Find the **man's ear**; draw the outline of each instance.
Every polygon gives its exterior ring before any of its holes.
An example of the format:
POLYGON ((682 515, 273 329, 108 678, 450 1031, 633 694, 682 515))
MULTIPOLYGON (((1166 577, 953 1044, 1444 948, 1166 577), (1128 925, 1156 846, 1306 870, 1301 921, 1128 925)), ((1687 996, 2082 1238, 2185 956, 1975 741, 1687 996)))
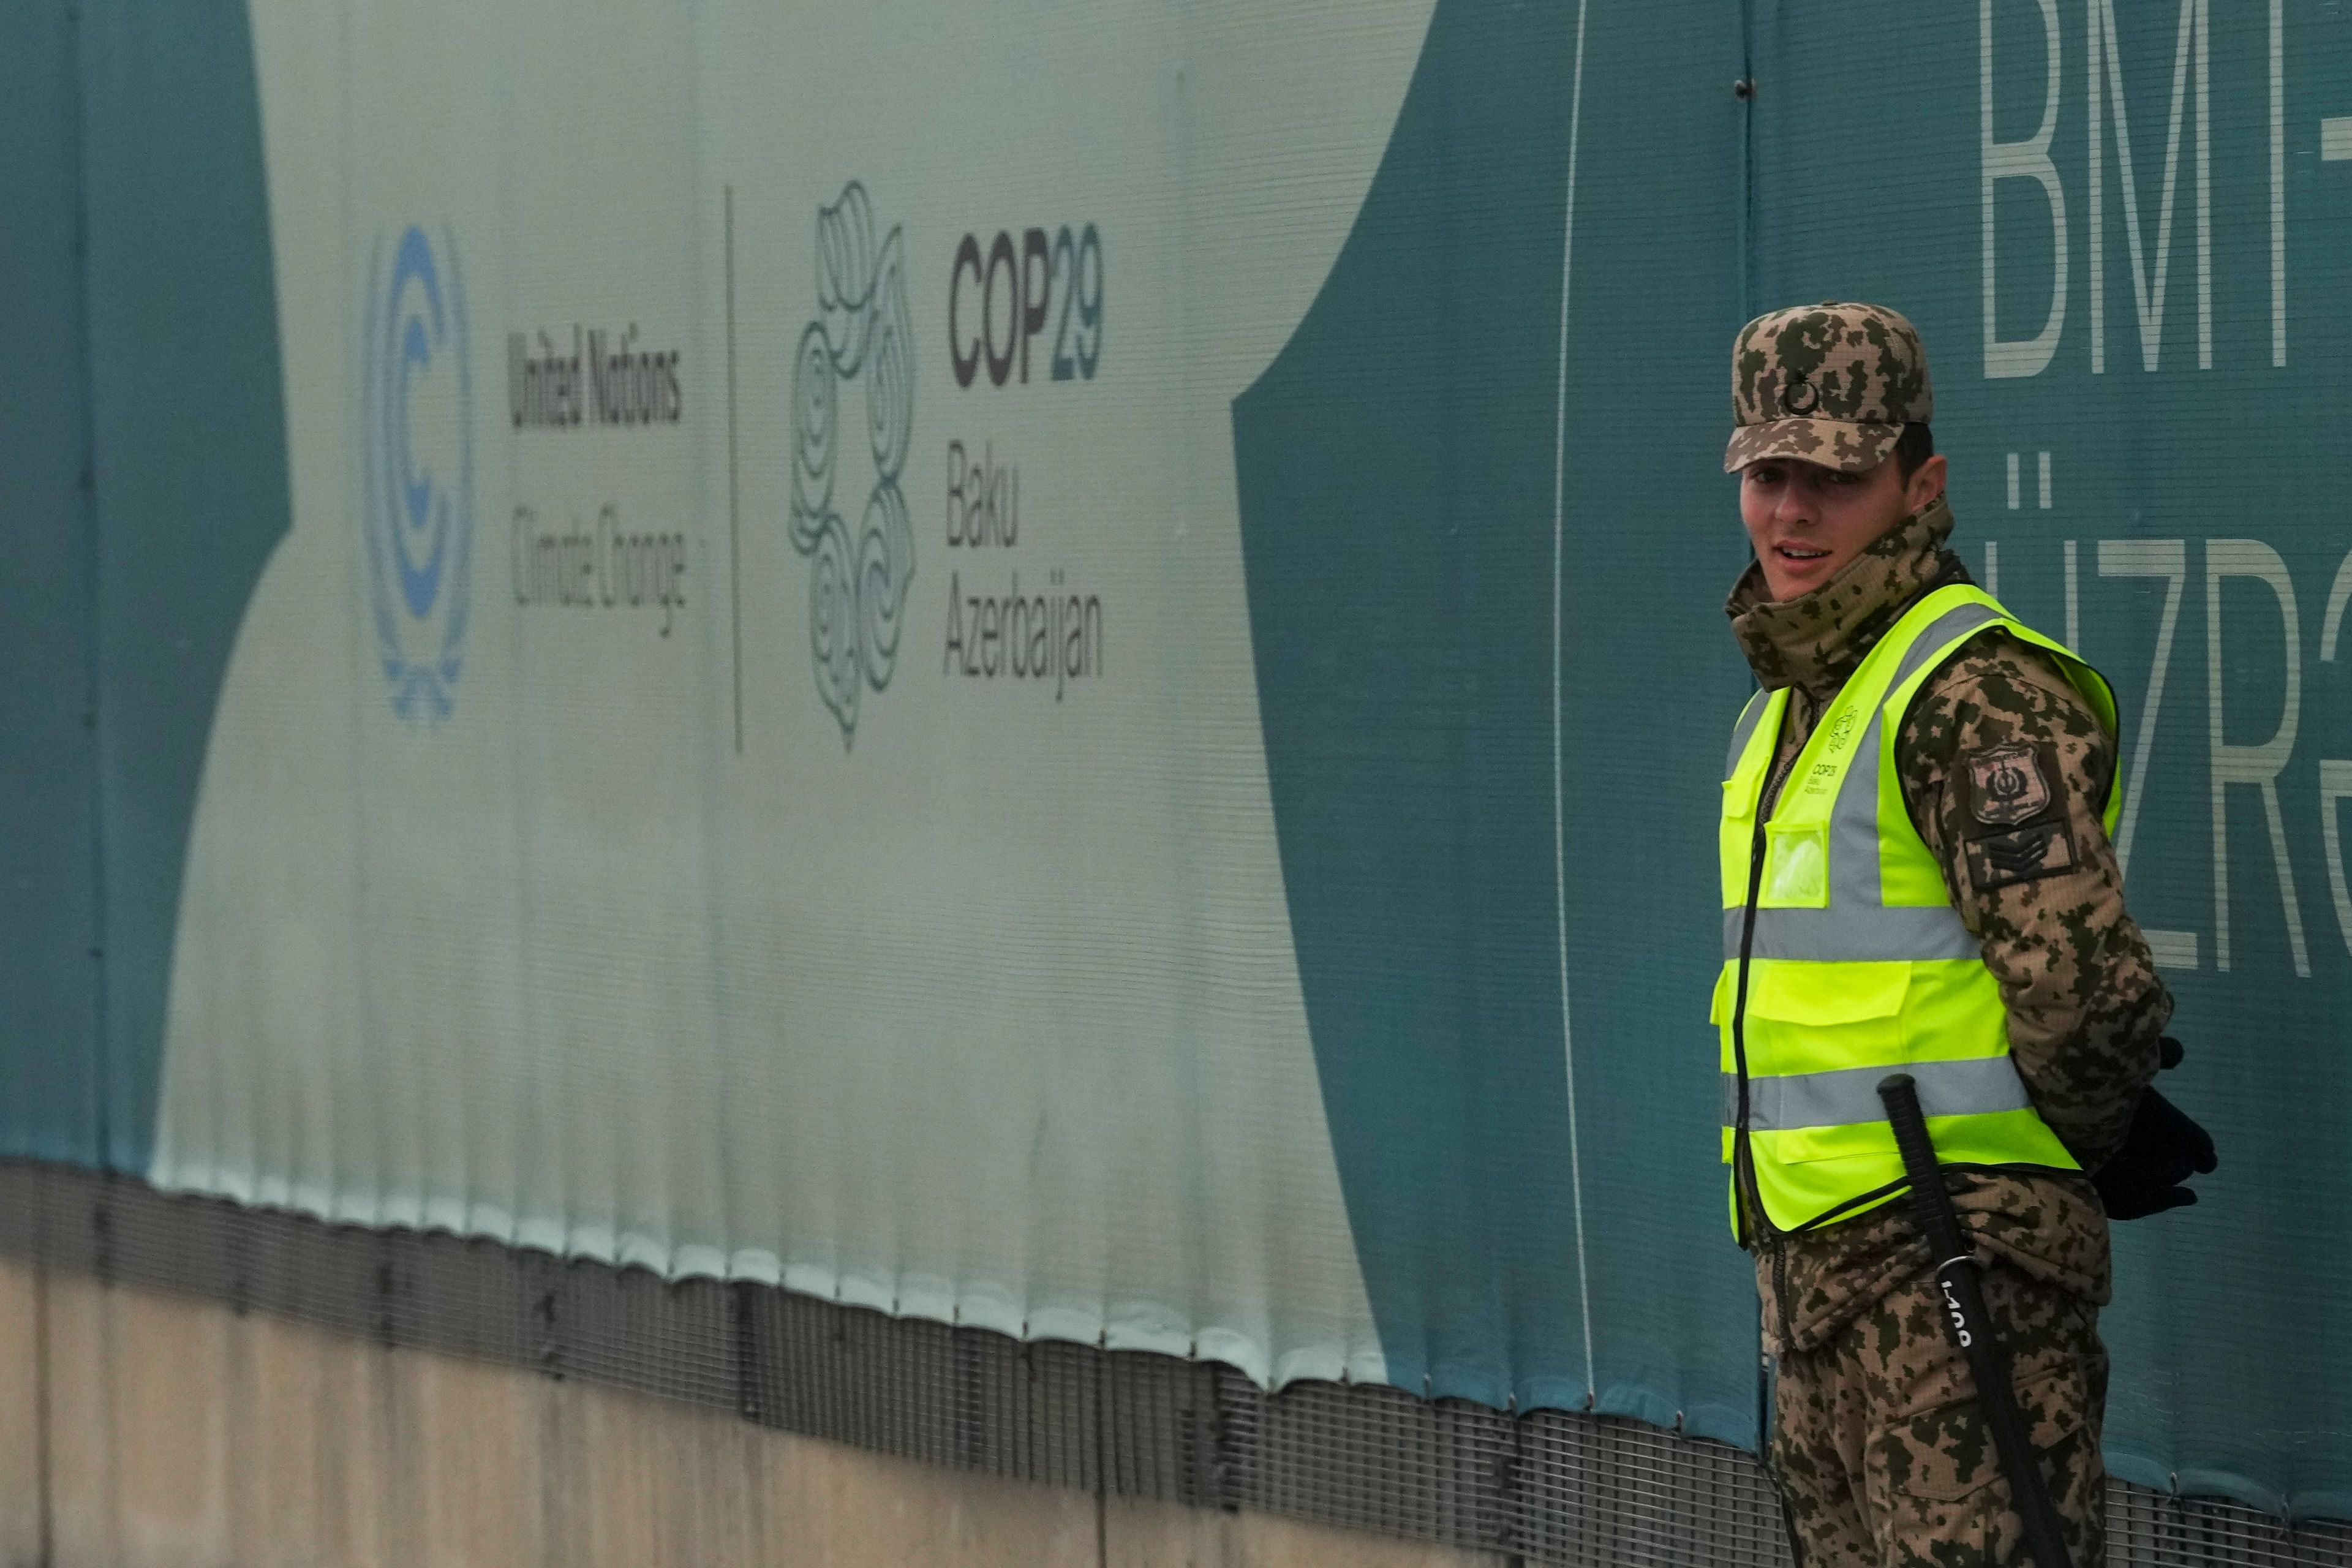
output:
POLYGON ((1924 508, 1944 492, 1948 479, 1948 463, 1944 455, 1937 454, 1924 461, 1906 481, 1905 498, 1906 512, 1915 512, 1924 508))

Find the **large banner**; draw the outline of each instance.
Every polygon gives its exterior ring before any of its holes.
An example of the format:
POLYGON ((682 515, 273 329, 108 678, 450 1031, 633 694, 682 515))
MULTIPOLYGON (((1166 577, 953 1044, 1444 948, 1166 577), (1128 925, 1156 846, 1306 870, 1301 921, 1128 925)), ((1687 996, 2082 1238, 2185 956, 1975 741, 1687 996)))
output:
POLYGON ((1711 845, 1723 736, 1749 683, 1719 607, 1747 553, 1721 462, 1731 334, 1756 310, 1832 296, 1896 305, 1927 336, 1964 555, 1988 588, 2106 669, 2125 704, 2123 856, 2189 1053, 2166 1089, 2213 1129, 2224 1160, 2198 1208, 2119 1230, 2110 1462, 2135 1481, 2352 1516, 2352 1267, 2330 1240, 2352 1197, 2343 1026, 2352 957, 2340 802, 2352 793, 2352 687, 2337 666, 2352 539, 2331 502, 2352 361, 2352 29, 2318 0, 1992 0, 1934 6, 1719 5, 1370 0, 370 5, 259 1, 66 21, 61 5, 12 21, 0 188, 22 213, 0 249, 30 349, 0 393, 1 646, 9 1009, 0 1023, 0 1139, 25 1153, 368 1225, 436 1226, 669 1272, 755 1279, 903 1314, 1225 1361, 1270 1384, 1339 1376, 1506 1405, 1599 1409, 1753 1443, 1755 1296, 1725 1226, 1709 997, 1719 942, 1711 845))

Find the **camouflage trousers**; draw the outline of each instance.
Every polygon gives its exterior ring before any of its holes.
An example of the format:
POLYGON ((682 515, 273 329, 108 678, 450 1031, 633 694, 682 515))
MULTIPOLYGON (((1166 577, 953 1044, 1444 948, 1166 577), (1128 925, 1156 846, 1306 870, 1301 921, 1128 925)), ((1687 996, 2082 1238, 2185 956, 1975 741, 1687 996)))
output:
MULTIPOLYGON (((1780 1358, 1771 1454, 1804 1568, 2000 1568, 2029 1562, 2006 1478, 1978 1405, 1967 1363, 1945 1336, 1932 1278, 1924 1274, 1892 1291, 1816 1348, 1780 1358)), ((2105 1475, 2099 1445, 2108 1367, 2093 1303, 1994 1262, 1981 1271, 1988 1312, 2006 1348, 2014 1388, 2077 1568, 2093 1568, 2102 1561, 2105 1475)))

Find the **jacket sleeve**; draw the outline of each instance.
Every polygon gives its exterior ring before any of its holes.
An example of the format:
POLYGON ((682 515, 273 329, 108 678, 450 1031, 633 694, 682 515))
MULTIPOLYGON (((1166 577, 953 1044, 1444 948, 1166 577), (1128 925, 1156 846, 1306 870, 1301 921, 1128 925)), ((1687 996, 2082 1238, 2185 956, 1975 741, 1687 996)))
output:
POLYGON ((1895 740, 1895 764, 1910 817, 1941 864, 1955 903, 2001 988, 2014 1061, 2040 1113, 2086 1170, 2095 1169, 2121 1146, 2140 1094, 2153 1079, 2173 1004, 2124 898, 2121 872, 2100 816, 2118 749, 2050 654, 1999 631, 1978 639, 1925 685, 1895 740))

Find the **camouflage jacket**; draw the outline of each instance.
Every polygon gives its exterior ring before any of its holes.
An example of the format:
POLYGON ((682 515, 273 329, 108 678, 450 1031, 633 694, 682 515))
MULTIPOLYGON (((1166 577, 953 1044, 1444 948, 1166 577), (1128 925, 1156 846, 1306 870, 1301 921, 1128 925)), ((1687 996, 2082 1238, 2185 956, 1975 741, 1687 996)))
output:
MULTIPOLYGON (((2173 1006, 2139 930, 2125 909, 2121 875, 2100 818, 2118 750, 2051 655, 1998 630, 1976 637, 1923 685, 1895 742, 1897 777, 1914 825, 1942 864, 1958 910, 2001 987, 2014 1061, 2040 1114, 2088 1172, 2119 1148, 2139 1095, 2158 1069, 2158 1041, 2173 1006), (2063 804, 2038 864, 2023 868, 2004 850, 2002 812, 1979 809, 1971 781, 2003 763, 2026 765, 2063 804)), ((1727 604, 1735 633, 1762 686, 1792 689, 1777 762, 1786 763, 1860 661, 1921 594, 1969 577, 1945 544, 1955 520, 1941 498, 1899 524, 1817 591, 1787 603, 1765 600, 1760 568, 1750 565, 1727 604)), ((1769 1350, 1810 1349, 1929 1261, 1900 1204, 1759 1247, 1769 1350)), ((2003 1173, 1954 1177, 1956 1205, 1981 1247, 2037 1278, 2104 1303, 2110 1289, 2107 1221, 2088 1179, 2003 1173)))

